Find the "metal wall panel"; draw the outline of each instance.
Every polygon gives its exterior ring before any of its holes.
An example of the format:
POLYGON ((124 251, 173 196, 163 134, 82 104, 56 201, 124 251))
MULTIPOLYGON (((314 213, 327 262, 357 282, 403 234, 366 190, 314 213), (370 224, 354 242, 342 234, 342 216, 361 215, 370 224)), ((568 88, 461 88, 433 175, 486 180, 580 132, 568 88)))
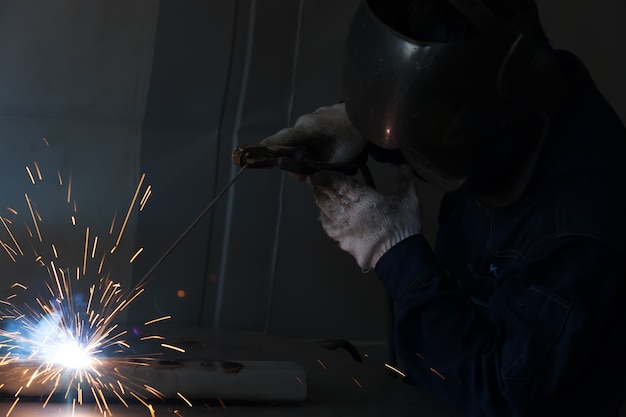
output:
POLYGON ((2 59, 0 78, 3 88, 0 97, 0 114, 24 117, 45 117, 85 121, 95 120, 138 125, 143 116, 154 41, 154 28, 159 2, 148 2, 144 0, 114 1, 99 0, 87 2, 64 0, 49 2, 25 1, 0 1, 0 48, 2 59))
MULTIPOLYGON (((135 265, 135 282, 143 278, 202 211, 214 194, 220 147, 225 145, 219 135, 224 116, 224 102, 231 69, 233 34, 236 19, 237 1, 187 1, 161 0, 147 107, 142 129, 141 168, 151 180, 154 188, 149 207, 139 216, 138 243, 146 247, 146 251, 135 265)), ((159 315, 171 314, 176 321, 197 324, 205 306, 211 311, 214 300, 214 291, 205 297, 209 281, 205 280, 211 217, 206 215, 154 271, 149 277, 145 295, 132 309, 132 316, 137 323, 159 315)))
MULTIPOLYGON (((63 0, 49 2, 25 1, 0 1, 0 137, 0 193, 3 218, 12 221, 13 233, 22 237, 23 254, 13 264, 4 250, 0 260, 1 282, 5 287, 17 281, 32 285, 45 277, 35 259, 38 253, 49 267, 53 261, 59 268, 83 266, 87 227, 91 233, 88 244, 93 248, 95 235, 101 238, 96 252, 98 259, 116 244, 109 230, 115 213, 126 213, 138 180, 139 148, 141 140, 140 125, 143 117, 152 58, 158 3, 139 0, 121 1, 97 0, 86 2, 63 0), (24 237, 25 228, 37 229, 24 199, 26 194, 41 220, 37 223, 42 239, 24 237), (26 170, 27 165, 32 170, 35 181, 31 183, 26 170), (7 207, 16 208, 18 216, 8 212, 7 207), (31 265, 37 265, 40 270, 32 272, 31 265), (35 162, 42 176, 37 178, 35 162)), ((90 257, 82 283, 96 283, 101 276, 111 272, 111 278, 128 289, 132 271, 129 260, 136 249, 134 227, 136 216, 131 216, 115 256, 108 256, 102 272, 90 257)))
MULTIPOLYGON (((272 172, 251 172, 247 173, 236 186, 228 208, 230 217, 229 233, 214 242, 213 249, 222 249, 220 264, 211 263, 211 267, 218 266, 215 272, 218 282, 218 300, 214 324, 218 327, 245 330, 264 330, 270 294, 276 229, 279 225, 279 209, 280 177, 272 172)), ((293 65, 297 43, 300 2, 274 0, 246 2, 249 12, 240 29, 245 29, 245 52, 241 82, 237 93, 238 101, 232 110, 233 126, 231 144, 228 155, 237 143, 255 143, 288 123, 289 102, 292 93, 293 65)), ((222 153, 226 165, 230 164, 229 157, 222 153)))

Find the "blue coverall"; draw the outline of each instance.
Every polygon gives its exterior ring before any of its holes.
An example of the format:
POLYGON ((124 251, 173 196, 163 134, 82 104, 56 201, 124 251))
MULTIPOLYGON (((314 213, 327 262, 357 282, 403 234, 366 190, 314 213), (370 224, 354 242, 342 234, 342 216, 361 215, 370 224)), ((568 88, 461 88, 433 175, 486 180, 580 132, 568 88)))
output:
POLYGON ((556 120, 530 185, 520 200, 508 207, 492 208, 459 191, 445 194, 440 210, 437 239, 434 252, 421 234, 406 239, 385 253, 376 266, 376 273, 396 305, 394 338, 399 358, 407 373, 407 380, 443 399, 468 416, 485 417, 559 416, 616 417, 626 392, 626 129, 596 87, 582 64, 570 57, 569 62, 579 74, 574 97, 556 120))

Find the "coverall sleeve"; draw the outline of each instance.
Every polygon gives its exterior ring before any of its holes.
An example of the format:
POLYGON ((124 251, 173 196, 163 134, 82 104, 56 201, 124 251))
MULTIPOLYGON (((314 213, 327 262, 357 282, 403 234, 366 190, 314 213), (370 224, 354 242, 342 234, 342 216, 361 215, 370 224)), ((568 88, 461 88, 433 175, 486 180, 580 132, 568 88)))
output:
POLYGON ((624 270, 621 258, 604 243, 585 237, 552 240, 506 270, 502 270, 487 306, 474 304, 469 296, 461 291, 456 278, 448 275, 422 236, 414 236, 399 243, 382 257, 376 267, 377 275, 396 304, 394 336, 399 358, 406 371, 409 381, 434 394, 469 416, 494 417, 498 416, 584 415, 576 403, 576 393, 592 402, 594 412, 586 415, 603 416, 602 409, 617 411, 623 396, 615 382, 621 369, 620 363, 625 351, 624 270))

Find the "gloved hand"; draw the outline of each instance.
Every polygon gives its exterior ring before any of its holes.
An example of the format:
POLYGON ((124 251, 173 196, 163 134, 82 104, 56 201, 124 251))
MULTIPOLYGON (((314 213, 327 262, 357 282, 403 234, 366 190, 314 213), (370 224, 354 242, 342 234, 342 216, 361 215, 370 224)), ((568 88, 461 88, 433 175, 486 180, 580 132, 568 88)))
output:
POLYGON ((278 145, 303 147, 316 155, 321 163, 348 163, 354 161, 365 149, 367 142, 350 122, 347 116, 344 103, 341 103, 326 107, 321 107, 312 113, 300 116, 293 127, 283 129, 275 134, 263 140, 261 145, 278 145))
POLYGON ((315 202, 321 210, 320 218, 323 228, 328 235, 339 243, 340 247, 351 254, 363 270, 374 268, 380 257, 392 247, 407 237, 421 233, 421 206, 418 196, 414 174, 408 165, 402 165, 399 169, 394 190, 390 195, 384 195, 373 189, 360 183, 354 178, 336 172, 320 171, 309 177, 315 202))

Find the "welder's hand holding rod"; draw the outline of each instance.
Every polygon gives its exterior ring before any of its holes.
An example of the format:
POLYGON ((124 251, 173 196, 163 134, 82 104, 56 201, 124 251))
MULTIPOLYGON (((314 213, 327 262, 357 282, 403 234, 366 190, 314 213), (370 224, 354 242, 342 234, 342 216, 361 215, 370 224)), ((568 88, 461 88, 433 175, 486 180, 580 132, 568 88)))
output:
POLYGON ((361 269, 372 269, 381 256, 393 246, 409 236, 421 233, 421 208, 417 193, 413 172, 407 165, 400 168, 395 190, 387 196, 373 189, 373 181, 366 164, 367 156, 367 142, 348 120, 344 104, 340 104, 319 108, 315 112, 301 116, 291 128, 284 129, 255 145, 239 145, 232 154, 233 163, 237 166, 251 168, 278 168, 288 171, 299 180, 307 179, 313 190, 314 199, 321 211, 320 220, 326 233, 355 258, 361 269), (352 176, 358 171, 362 172, 366 186, 352 176))
POLYGON ((284 129, 262 141, 261 145, 272 146, 290 146, 303 148, 316 155, 320 163, 339 164, 350 163, 358 158, 364 150, 367 142, 350 122, 347 116, 345 107, 343 103, 319 108, 312 113, 301 115, 293 127, 284 129))
POLYGON ((283 129, 255 145, 239 145, 232 154, 233 163, 238 166, 252 168, 279 168, 293 173, 296 178, 302 180, 308 175, 320 170, 334 170, 353 175, 359 166, 364 166, 363 157, 367 158, 366 149, 366 141, 348 120, 344 104, 340 103, 331 106, 321 107, 312 113, 300 116, 293 127, 283 129))
POLYGON ((321 171, 311 176, 309 180, 312 187, 315 202, 321 210, 320 219, 323 228, 329 237, 338 242, 341 248, 352 255, 363 270, 373 269, 381 256, 392 247, 404 239, 421 233, 421 206, 418 196, 415 177, 409 165, 404 165, 399 168, 395 188, 391 194, 387 195, 361 184, 354 178, 335 172, 321 171))

